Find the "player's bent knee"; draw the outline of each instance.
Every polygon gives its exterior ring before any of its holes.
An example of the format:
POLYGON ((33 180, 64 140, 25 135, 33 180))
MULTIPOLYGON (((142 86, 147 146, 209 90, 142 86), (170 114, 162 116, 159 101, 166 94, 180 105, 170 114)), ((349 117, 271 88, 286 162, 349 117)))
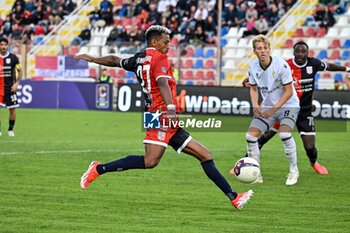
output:
POLYGON ((285 140, 291 138, 292 136, 293 135, 289 132, 281 132, 280 131, 279 136, 281 140, 285 140))
POLYGON ((145 168, 150 169, 155 167, 159 164, 160 160, 158 159, 151 159, 153 158, 149 159, 150 158, 146 159, 145 157, 145 168))
POLYGON ((253 143, 257 142, 258 138, 254 136, 249 133, 246 133, 246 138, 247 142, 253 143))

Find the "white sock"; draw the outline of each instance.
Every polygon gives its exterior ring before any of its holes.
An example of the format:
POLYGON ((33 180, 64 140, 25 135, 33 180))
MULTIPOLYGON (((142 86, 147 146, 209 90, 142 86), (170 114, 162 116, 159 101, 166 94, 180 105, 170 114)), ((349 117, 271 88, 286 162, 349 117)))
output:
POLYGON ((247 133, 246 135, 247 145, 247 151, 248 157, 254 158, 260 165, 260 152, 257 140, 258 140, 258 138, 251 135, 247 133))
POLYGON ((284 145, 284 149, 290 166, 290 171, 298 172, 297 159, 296 149, 296 145, 294 140, 290 133, 284 133, 284 132, 279 134, 280 138, 281 138, 284 145))

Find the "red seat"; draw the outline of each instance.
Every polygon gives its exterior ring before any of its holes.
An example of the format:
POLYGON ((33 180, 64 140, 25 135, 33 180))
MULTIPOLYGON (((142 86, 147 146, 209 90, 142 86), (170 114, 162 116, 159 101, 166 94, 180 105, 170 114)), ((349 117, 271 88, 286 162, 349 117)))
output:
POLYGON ((181 78, 186 79, 193 79, 194 77, 192 70, 188 70, 186 71, 185 71, 183 76, 179 77, 181 78))
POLYGON ((96 78, 97 76, 97 74, 96 69, 92 68, 90 68, 89 71, 89 77, 93 77, 96 78))
POLYGON ((176 46, 180 43, 179 42, 178 38, 174 37, 170 40, 170 45, 172 46, 176 46))
POLYGON ((124 76, 126 72, 125 70, 121 69, 117 69, 117 76, 120 77, 124 77, 124 76))
POLYGON ((214 60, 210 59, 206 61, 204 67, 206 69, 211 69, 215 68, 214 60))
POLYGON ((192 68, 193 66, 193 60, 191 59, 184 59, 182 60, 181 61, 181 68, 192 68))
POLYGON ((310 27, 306 29, 305 36, 308 37, 314 37, 315 36, 315 32, 313 28, 310 27))
POLYGON ((292 36, 295 37, 304 37, 304 32, 302 28, 297 28, 294 35, 292 36))
POLYGON ((177 57, 178 55, 178 50, 177 50, 170 48, 168 52, 168 56, 171 57, 177 57))
POLYGON ((327 33, 326 28, 320 28, 317 32, 315 36, 318 37, 322 37, 327 33))
POLYGON ((341 46, 340 40, 338 39, 334 39, 329 47, 330 48, 340 48, 341 46))
POLYGON ((199 70, 195 73, 194 78, 197 79, 204 79, 205 75, 203 70, 199 70))
POLYGON ((326 79, 330 79, 331 78, 331 74, 329 73, 324 73, 322 77, 326 79))
POLYGON ((215 84, 215 82, 213 81, 208 81, 207 84, 209 86, 214 86, 215 84))
POLYGON ((310 57, 314 57, 315 53, 313 50, 309 49, 308 56, 310 57))
POLYGON ((188 57, 192 57, 193 56, 195 51, 191 48, 187 48, 186 51, 186 52, 185 56, 188 57))
POLYGON ((114 69, 109 69, 108 71, 111 77, 114 78, 118 77, 116 73, 116 70, 114 69))
POLYGON ((329 59, 335 60, 339 59, 340 55, 340 51, 338 50, 334 50, 333 52, 332 50, 331 56, 330 54, 329 59))
POLYGON ((293 44, 293 40, 292 39, 288 39, 285 41, 285 45, 284 43, 283 48, 292 48, 294 43, 293 44))
POLYGON ((205 75, 205 80, 215 79, 213 78, 215 78, 215 72, 211 70, 210 70, 206 72, 205 75))

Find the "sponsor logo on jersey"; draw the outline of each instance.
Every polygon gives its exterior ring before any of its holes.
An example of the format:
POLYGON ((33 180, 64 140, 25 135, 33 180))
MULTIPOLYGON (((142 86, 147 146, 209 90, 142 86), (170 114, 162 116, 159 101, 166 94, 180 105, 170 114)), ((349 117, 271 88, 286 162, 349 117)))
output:
POLYGON ((11 58, 6 58, 5 62, 7 63, 5 64, 10 64, 11 62, 11 58))
POLYGON ((158 131, 158 132, 157 136, 158 140, 164 141, 165 139, 166 133, 162 131, 158 131))
POLYGON ((166 67, 162 66, 161 68, 162 72, 166 73, 167 70, 166 67))

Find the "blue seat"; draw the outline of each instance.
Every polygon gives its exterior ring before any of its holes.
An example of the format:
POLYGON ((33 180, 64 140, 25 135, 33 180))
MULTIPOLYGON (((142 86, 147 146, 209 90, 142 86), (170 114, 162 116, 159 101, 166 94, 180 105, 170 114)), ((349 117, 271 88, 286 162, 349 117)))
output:
POLYGON ((343 82, 343 75, 340 73, 336 73, 334 76, 334 80, 339 82, 343 82))
POLYGON ((206 58, 211 58, 215 56, 215 54, 214 49, 211 48, 207 50, 204 56, 206 58))
POLYGON ((135 82, 135 80, 130 79, 125 82, 128 84, 134 84, 135 82))
POLYGON ((347 40, 346 40, 341 48, 350 48, 350 39, 349 39, 347 40))
POLYGON ((328 54, 326 50, 321 50, 317 57, 317 58, 321 60, 326 59, 328 58, 328 54))
POLYGON ((315 78, 315 88, 317 91, 318 87, 318 82, 321 76, 320 73, 316 73, 315 78))
POLYGON ((221 47, 225 47, 227 44, 227 40, 225 39, 221 39, 221 47))
POLYGON ((203 60, 201 59, 197 59, 194 65, 193 66, 194 69, 198 69, 203 68, 204 64, 203 65, 203 60))
POLYGON ((346 60, 350 59, 350 51, 349 50, 345 50, 342 54, 340 58, 338 59, 342 60, 346 60))
POLYGON ((134 73, 130 71, 129 71, 125 73, 124 78, 130 79, 134 77, 134 73))
POLYGON ((221 36, 225 36, 228 32, 228 28, 226 27, 222 27, 221 32, 221 36))
POLYGON ((204 52, 203 48, 197 48, 195 51, 194 55, 192 56, 195 57, 204 57, 204 52))
POLYGON ((192 85, 194 84, 193 81, 186 81, 185 85, 193 86, 192 85))

